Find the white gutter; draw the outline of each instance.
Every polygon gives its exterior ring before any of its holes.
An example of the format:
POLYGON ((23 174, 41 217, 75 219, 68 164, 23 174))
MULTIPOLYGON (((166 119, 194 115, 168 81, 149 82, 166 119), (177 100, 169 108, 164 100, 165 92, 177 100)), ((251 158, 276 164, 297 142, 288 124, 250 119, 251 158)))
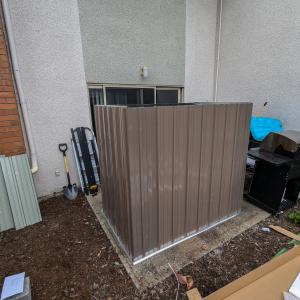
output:
POLYGON ((12 27, 10 14, 9 10, 8 1, 6 0, 2 0, 2 4, 5 22, 8 39, 14 75, 20 103, 21 108, 25 127, 27 138, 30 150, 31 164, 31 172, 35 174, 38 170, 38 165, 37 158, 34 141, 30 123, 29 115, 26 101, 22 87, 20 75, 19 67, 17 59, 16 49, 14 41, 12 27))

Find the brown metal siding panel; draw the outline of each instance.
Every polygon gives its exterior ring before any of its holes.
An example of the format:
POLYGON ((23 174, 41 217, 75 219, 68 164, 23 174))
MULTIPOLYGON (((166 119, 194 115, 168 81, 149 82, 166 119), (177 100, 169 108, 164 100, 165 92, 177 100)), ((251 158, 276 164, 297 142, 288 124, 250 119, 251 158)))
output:
POLYGON ((159 218, 158 222, 159 226, 159 245, 161 245, 173 241, 173 234, 172 230, 173 226, 173 144, 174 140, 173 111, 173 107, 157 107, 157 122, 158 130, 157 128, 158 140, 158 187, 158 214, 159 218))
POLYGON ((145 107, 132 108, 122 107, 97 107, 96 112, 97 126, 100 138, 100 148, 103 171, 103 204, 106 215, 128 254, 134 260, 141 258, 209 225, 230 216, 240 210, 247 144, 252 104, 207 104, 197 105, 145 107))
POLYGON ((104 121, 105 108, 96 107, 95 110, 95 117, 97 136, 97 140, 99 147, 100 160, 101 182, 101 186, 103 198, 102 204, 104 212, 107 213, 107 207, 106 203, 107 203, 109 198, 108 189, 108 176, 107 172, 108 172, 107 152, 106 148, 107 146, 105 132, 105 119, 104 121))
POLYGON ((102 191, 103 195, 103 209, 111 224, 115 232, 117 232, 127 252, 130 252, 129 248, 131 244, 130 229, 130 223, 128 211, 128 192, 127 173, 126 144, 124 143, 125 113, 125 109, 120 107, 112 110, 108 107, 101 108, 97 107, 95 108, 97 132, 98 133, 97 138, 100 148, 101 167, 102 191), (107 121, 110 120, 110 125, 108 126, 107 121), (111 170, 111 174, 107 172, 111 170))
MULTIPOLYGON (((109 186, 108 171, 108 167, 109 163, 107 155, 107 150, 106 133, 106 127, 105 118, 106 110, 104 109, 99 110, 99 115, 101 116, 101 120, 99 117, 99 122, 96 123, 100 125, 97 129, 98 134, 100 131, 100 143, 99 147, 100 155, 101 159, 100 160, 101 165, 102 183, 103 199, 110 199, 109 194, 109 186)), ((104 201, 103 202, 103 208, 104 212, 108 213, 108 209, 107 204, 108 200, 104 201)))
POLYGON ((120 229, 119 224, 119 212, 120 198, 118 194, 118 181, 119 175, 117 172, 116 150, 117 145, 116 144, 115 134, 116 124, 115 120, 116 108, 109 107, 108 110, 108 116, 111 127, 110 125, 109 128, 110 142, 111 164, 111 179, 110 181, 112 185, 113 183, 112 193, 113 191, 113 196, 114 201, 111 202, 110 205, 111 214, 113 219, 113 224, 115 225, 115 229, 118 233, 120 229))
POLYGON ((213 223, 219 220, 220 193, 221 186, 222 172, 223 150, 224 142, 225 116, 225 105, 222 104, 214 106, 214 118, 213 139, 212 154, 211 187, 209 205, 209 223, 213 223))
POLYGON ((236 157, 236 176, 235 178, 236 182, 233 199, 232 198, 233 202, 234 205, 233 210, 237 211, 241 209, 240 204, 239 198, 240 196, 241 186, 244 181, 241 177, 244 172, 243 173, 244 169, 243 166, 246 162, 246 158, 243 154, 244 150, 244 139, 247 117, 246 115, 247 111, 247 107, 244 105, 239 105, 240 114, 239 115, 239 126, 237 134, 236 157))
POLYGON ((238 104, 237 115, 237 120, 235 134, 234 158, 232 166, 231 189, 231 211, 239 211, 241 207, 240 199, 241 197, 241 192, 244 181, 244 175, 246 158, 247 148, 246 148, 249 137, 249 123, 250 117, 249 108, 252 109, 252 105, 246 104, 238 104))
POLYGON ((133 252, 132 229, 132 222, 130 200, 131 202, 130 196, 129 173, 128 149, 127 140, 127 136, 126 113, 126 109, 122 108, 120 111, 120 134, 121 152, 120 150, 122 169, 122 188, 124 203, 124 209, 123 214, 125 218, 124 227, 126 227, 126 233, 124 243, 129 254, 133 252))
POLYGON ((187 165, 188 143, 187 126, 188 128, 188 106, 180 107, 174 106, 174 142, 173 149, 174 153, 173 160, 173 239, 176 240, 181 237, 185 235, 186 219, 187 212, 186 211, 187 183, 187 165))
POLYGON ((114 182, 115 191, 116 195, 115 196, 117 200, 113 208, 115 213, 117 232, 119 233, 121 240, 126 240, 125 222, 126 216, 125 211, 126 213, 124 202, 124 193, 122 189, 122 171, 121 156, 122 154, 120 132, 120 108, 118 107, 112 111, 112 117, 114 126, 113 127, 113 139, 112 139, 114 159, 115 163, 114 174, 115 181, 114 182))
POLYGON ((252 104, 244 105, 243 106, 244 110, 242 114, 243 114, 244 118, 243 119, 243 132, 240 137, 241 141, 241 147, 240 152, 238 156, 240 160, 240 168, 238 177, 240 181, 239 186, 239 191, 237 195, 237 207, 239 211, 241 208, 240 195, 243 195, 244 186, 245 178, 246 162, 248 145, 249 141, 250 121, 252 110, 252 104))
POLYGON ((222 176, 219 213, 222 217, 228 215, 232 213, 231 208, 230 188, 232 175, 232 169, 234 158, 235 160, 234 153, 234 146, 235 136, 237 117, 237 111, 238 105, 226 105, 226 119, 225 126, 224 145, 222 167, 222 176))
POLYGON ((143 240, 144 250, 146 253, 155 249, 158 245, 158 220, 157 175, 157 116, 155 107, 151 107, 146 110, 142 108, 138 108, 139 113, 140 131, 140 157, 141 179, 141 191, 142 209, 143 231, 143 240))
POLYGON ((109 135, 108 113, 109 108, 105 107, 103 110, 103 117, 104 133, 103 146, 107 162, 106 177, 107 196, 107 200, 105 200, 104 211, 109 218, 112 224, 113 222, 110 212, 111 212, 110 207, 112 201, 114 201, 112 193, 113 193, 112 187, 111 189, 112 184, 111 179, 112 181, 111 170, 111 163, 112 165, 111 158, 111 153, 109 135))
POLYGON ((107 157, 107 183, 108 199, 111 201, 106 201, 107 216, 108 216, 112 226, 115 231, 116 229, 116 222, 114 208, 118 199, 116 199, 115 186, 114 187, 115 180, 114 173, 115 175, 114 168, 114 163, 115 165, 114 159, 112 141, 112 134, 113 126, 111 113, 112 107, 107 107, 104 111, 105 136, 105 141, 106 149, 105 149, 107 157))
POLYGON ((210 199, 211 187, 212 163, 213 132, 214 130, 214 105, 203 105, 202 108, 203 109, 202 116, 201 144, 200 160, 199 183, 199 195, 198 218, 198 227, 201 228, 206 226, 209 222, 209 201, 206 199, 210 199))
POLYGON ((143 256, 144 252, 143 241, 142 205, 141 198, 141 186, 140 163, 140 145, 139 134, 140 128, 138 110, 136 109, 128 109, 126 112, 127 141, 128 171, 130 191, 130 205, 132 230, 132 246, 133 248, 132 253, 132 257, 136 257, 143 256))
POLYGON ((194 107, 189 107, 189 123, 187 128, 188 142, 187 171, 188 169, 187 178, 187 184, 186 221, 186 232, 191 233, 197 231, 199 226, 198 226, 199 188, 200 163, 201 143, 202 121, 202 106, 198 106, 194 107))

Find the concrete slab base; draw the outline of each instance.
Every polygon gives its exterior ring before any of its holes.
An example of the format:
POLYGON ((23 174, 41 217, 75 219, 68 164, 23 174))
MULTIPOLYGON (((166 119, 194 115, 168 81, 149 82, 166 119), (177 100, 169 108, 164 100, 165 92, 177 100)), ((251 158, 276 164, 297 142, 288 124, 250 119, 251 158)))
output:
POLYGON ((122 251, 115 240, 111 231, 102 213, 102 208, 101 193, 96 196, 87 198, 95 214, 107 236, 110 240, 121 261, 138 289, 142 289, 153 286, 159 282, 170 276, 172 272, 167 264, 170 263, 178 270, 193 262, 231 239, 269 216, 269 214, 247 202, 243 200, 241 213, 237 216, 209 230, 191 238, 137 264, 133 265, 126 255, 122 251))

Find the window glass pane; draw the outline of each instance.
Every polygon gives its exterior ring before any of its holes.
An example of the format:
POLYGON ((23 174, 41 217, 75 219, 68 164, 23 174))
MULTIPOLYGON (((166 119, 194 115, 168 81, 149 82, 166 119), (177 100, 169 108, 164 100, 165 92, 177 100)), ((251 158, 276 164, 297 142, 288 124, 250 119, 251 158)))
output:
POLYGON ((102 88, 100 89, 101 88, 96 89, 98 88, 93 88, 89 89, 89 91, 90 101, 95 105, 103 105, 104 103, 103 96, 103 92, 102 88))
POLYGON ((89 89, 90 107, 91 109, 91 114, 92 124, 94 132, 96 132, 95 120, 94 111, 94 105, 98 105, 102 104, 102 105, 104 104, 103 95, 103 89, 97 88, 99 89, 93 88, 91 89, 89 89))
POLYGON ((143 102, 141 103, 146 104, 154 104, 154 89, 152 88, 144 88, 143 90, 142 88, 143 96, 143 102))
POLYGON ((174 104, 178 103, 178 90, 157 90, 156 95, 156 103, 159 104, 174 104))
POLYGON ((140 104, 140 89, 132 88, 128 89, 120 88, 106 88, 106 103, 109 105, 121 105, 140 104))

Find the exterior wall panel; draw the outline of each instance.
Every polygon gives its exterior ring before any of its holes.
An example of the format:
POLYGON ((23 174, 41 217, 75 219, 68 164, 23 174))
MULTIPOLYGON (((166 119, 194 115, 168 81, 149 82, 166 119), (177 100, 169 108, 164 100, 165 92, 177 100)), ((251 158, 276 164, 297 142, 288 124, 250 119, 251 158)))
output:
MULTIPOLYGON (((83 60, 81 35, 80 31, 78 2, 74 0, 63 1, 33 0, 8 0, 8 4, 12 25, 12 29, 18 60, 20 77, 25 100, 27 101, 29 117, 38 160, 39 171, 33 175, 38 197, 46 196, 56 192, 60 192, 66 181, 63 171, 63 158, 57 146, 61 141, 70 141, 70 128, 82 127, 91 127, 90 110, 83 60), (62 175, 56 176, 55 169, 60 169, 62 175)), ((79 179, 74 156, 70 146, 68 153, 70 174, 72 182, 79 184, 79 179)))
POLYGON ((199 192, 200 158, 199 154, 201 150, 201 132, 199 133, 199 128, 201 128, 202 118, 202 106, 196 106, 195 108, 189 111, 188 147, 187 156, 187 184, 186 207, 186 212, 190 212, 190 214, 185 216, 186 221, 186 225, 185 230, 188 232, 198 231, 198 202, 199 192))
MULTIPOLYGON (((254 114, 280 119, 283 123, 285 129, 300 129, 300 103, 299 99, 300 89, 299 79, 300 75, 300 62, 299 58, 300 46, 300 9, 299 0, 223 0, 218 83, 217 101, 252 101, 254 114), (268 105, 263 110, 263 105, 268 100, 268 105)), ((200 68, 195 63, 195 76, 202 71, 207 72, 206 68, 200 68)), ((196 51, 197 56, 192 56, 191 63, 201 61, 201 57, 196 51)), ((195 49, 197 43, 191 43, 190 48, 195 49)), ((202 77, 195 77, 194 82, 200 81, 202 77)), ((199 91, 195 99, 202 99, 199 91)), ((190 99, 186 88, 185 90, 186 99, 190 99)), ((200 32, 198 25, 194 30, 200 32)), ((202 45, 202 39, 197 42, 202 45)), ((199 10, 201 15, 206 13, 199 10)))
POLYGON ((19 114, 17 104, 16 94, 15 94, 12 74, 6 42, 5 32, 3 20, 1 14, 0 19, 0 155, 12 156, 25 153, 25 147, 19 114))
POLYGON ((198 212, 198 225, 201 227, 205 227, 205 225, 209 224, 209 202, 204 199, 210 199, 211 195, 211 191, 210 184, 211 186, 212 164, 212 155, 213 139, 214 117, 214 105, 205 105, 207 106, 202 106, 203 108, 201 132, 201 143, 199 175, 199 196, 198 203, 199 207, 198 212))
MULTIPOLYGON (((188 140, 187 136, 188 116, 188 110, 186 106, 181 107, 174 107, 173 118, 173 133, 174 137, 173 150, 173 162, 172 160, 173 168, 173 184, 172 189, 173 199, 173 241, 184 236, 185 232, 186 222, 186 194, 187 160, 188 140)), ((167 242, 170 243, 172 240, 167 242)))
MULTIPOLYGON (((78 0, 80 26, 86 77, 88 83, 96 83, 133 84, 176 85, 184 85, 185 77, 185 34, 186 12, 186 0, 128 0, 124 1, 98 0, 78 0), (144 78, 140 76, 140 65, 148 65, 151 76, 144 78)), ((196 11, 202 8, 195 7, 196 11)))
POLYGON ((124 250, 134 262, 138 261, 193 234, 197 233, 217 223, 237 214, 241 208, 242 191, 249 130, 249 124, 252 107, 251 103, 201 103, 172 106, 131 107, 109 106, 97 106, 95 111, 103 179, 103 211, 112 229, 124 250))
POLYGON ((166 107, 161 107, 161 109, 157 111, 157 124, 158 128, 157 133, 157 137, 158 169, 158 222, 160 227, 158 244, 162 244, 166 241, 171 241, 173 237, 173 192, 173 145, 174 141, 173 126, 173 109, 166 107))

